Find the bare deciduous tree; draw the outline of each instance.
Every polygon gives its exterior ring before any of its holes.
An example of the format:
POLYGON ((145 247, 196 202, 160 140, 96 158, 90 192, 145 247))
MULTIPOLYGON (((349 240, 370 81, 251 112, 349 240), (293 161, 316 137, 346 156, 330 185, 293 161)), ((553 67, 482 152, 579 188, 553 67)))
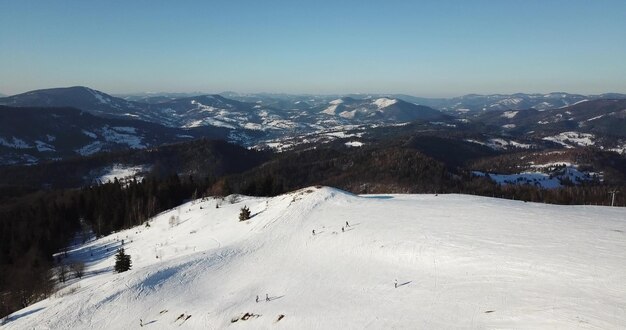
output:
POLYGON ((84 276, 85 264, 82 262, 78 261, 71 264, 70 267, 71 272, 73 273, 76 278, 82 278, 83 274, 84 276))
POLYGON ((68 278, 68 267, 67 265, 62 263, 63 264, 60 264, 57 270, 57 277, 60 283, 65 283, 68 278))

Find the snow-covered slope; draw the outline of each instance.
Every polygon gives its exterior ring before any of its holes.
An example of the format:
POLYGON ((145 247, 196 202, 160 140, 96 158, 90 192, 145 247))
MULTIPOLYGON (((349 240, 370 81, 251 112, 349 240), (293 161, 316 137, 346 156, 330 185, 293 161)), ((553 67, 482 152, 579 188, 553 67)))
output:
POLYGON ((242 197, 234 203, 212 199, 193 201, 154 218, 148 227, 137 227, 94 241, 70 251, 70 258, 89 260, 86 278, 71 284, 53 297, 12 314, 6 328, 13 329, 124 329, 139 328, 141 318, 144 328, 164 329, 176 327, 203 329, 233 328, 264 329, 274 328, 301 329, 477 328, 558 329, 587 328, 617 329, 626 327, 626 235, 626 210, 622 208, 547 205, 461 195, 404 195, 356 196, 331 188, 310 188, 273 198, 242 197), (120 274, 112 274, 113 254, 122 241, 133 262, 133 270, 120 274), (238 222, 239 209, 245 205, 250 207, 253 217, 246 222, 238 222))
POLYGON ((438 120, 445 119, 448 117, 437 110, 396 99, 386 97, 376 98, 357 99, 349 97, 346 97, 328 102, 327 106, 318 113, 325 115, 336 116, 353 121, 378 122, 380 121, 405 122, 417 120, 438 120))

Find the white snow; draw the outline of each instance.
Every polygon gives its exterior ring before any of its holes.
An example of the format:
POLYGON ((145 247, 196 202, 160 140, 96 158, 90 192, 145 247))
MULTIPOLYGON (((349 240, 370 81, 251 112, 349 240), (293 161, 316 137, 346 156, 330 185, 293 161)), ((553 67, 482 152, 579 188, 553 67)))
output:
POLYGON ((330 115, 336 115, 336 110, 339 104, 333 104, 321 112, 322 113, 330 115))
POLYGON ((577 165, 573 165, 572 163, 565 161, 561 161, 557 162, 553 162, 541 164, 532 164, 531 167, 538 168, 545 168, 563 166, 572 167, 577 167, 577 165))
POLYGON ((602 115, 596 116, 588 119, 585 121, 591 121, 599 119, 604 117, 605 116, 604 114, 602 115))
POLYGON ((516 125, 514 124, 506 124, 501 126, 503 127, 501 128, 508 129, 512 129, 516 127, 516 125))
POLYGON ((256 123, 247 122, 242 126, 246 129, 253 130, 263 130, 265 129, 264 125, 256 123))
POLYGON ((505 105, 509 106, 516 105, 522 102, 524 100, 521 98, 507 98, 509 99, 504 99, 496 103, 498 104, 505 105))
POLYGON ((344 111, 339 114, 340 117, 348 119, 353 119, 355 116, 357 112, 357 110, 355 109, 351 111, 344 111))
POLYGON ((207 105, 205 105, 197 101, 193 100, 191 102, 192 105, 195 105, 200 112, 210 112, 208 113, 218 112, 222 110, 222 109, 207 105))
POLYGON ((85 156, 91 155, 101 151, 101 150, 103 146, 102 142, 98 141, 93 142, 75 150, 78 154, 85 156))
POLYGON ((363 146, 363 143, 359 141, 348 141, 350 142, 346 142, 345 145, 349 147, 359 147, 363 146))
POLYGON ((112 129, 118 132, 120 132, 132 134, 136 134, 136 128, 134 127, 123 127, 115 126, 117 127, 112 127, 112 129))
POLYGON ((560 108, 564 108, 579 104, 590 101, 588 99, 584 99, 579 101, 578 101, 574 103, 565 105, 565 106, 560 107, 560 108))
POLYGON ((127 166, 120 164, 116 164, 106 169, 105 173, 100 176, 95 180, 102 183, 113 182, 116 178, 120 181, 132 180, 132 178, 136 178, 141 181, 142 177, 137 175, 143 171, 144 171, 144 166, 127 166))
POLYGON ((487 176, 492 180, 502 185, 512 184, 523 185, 532 185, 547 189, 552 189, 559 188, 564 186, 563 182, 567 181, 576 184, 580 184, 586 181, 590 181, 596 179, 601 181, 603 179, 602 174, 593 172, 583 172, 578 170, 577 166, 564 162, 556 163, 535 165, 531 165, 531 167, 544 170, 544 172, 525 172, 517 174, 502 174, 490 173, 486 174, 479 171, 472 171, 475 176, 487 176), (564 169, 557 169, 558 166, 564 166, 564 169))
POLYGON ((182 126, 184 128, 190 128, 197 127, 205 125, 209 125, 219 127, 224 127, 226 128, 235 129, 236 127, 223 121, 208 117, 207 117, 200 120, 193 120, 182 126))
POLYGON ((558 188, 562 186, 560 181, 555 177, 551 177, 547 174, 540 172, 526 172, 518 174, 498 174, 490 173, 486 174, 478 171, 474 171, 473 174, 477 176, 484 176, 488 175, 489 178, 495 182, 502 185, 513 184, 533 185, 548 189, 558 188))
POLYGON ((150 220, 150 227, 140 226, 93 241, 69 251, 70 259, 87 260, 86 278, 72 283, 58 294, 15 313, 9 317, 6 329, 137 329, 141 318, 145 328, 237 329, 450 329, 467 328, 490 329, 571 329, 578 328, 623 329, 626 325, 626 253, 626 209, 589 206, 557 206, 461 195, 403 195, 355 196, 330 188, 311 188, 273 198, 241 198, 234 205, 223 201, 217 210, 214 199, 192 201, 150 220), (123 239, 126 252, 132 256, 133 270, 120 274, 113 274, 114 252, 123 239), (245 222, 238 222, 239 208, 248 205, 255 217, 245 222), (253 313, 260 316, 230 323, 245 313, 253 313), (346 220, 352 226, 341 232, 346 220), (272 301, 265 302, 266 293, 272 301))
POLYGON ((0 145, 11 148, 18 149, 25 149, 32 148, 32 146, 30 145, 25 141, 19 138, 13 136, 11 139, 7 139, 0 137, 0 145))
POLYGON ((505 111, 501 116, 501 117, 508 118, 510 119, 515 117, 518 113, 520 111, 505 111))
POLYGON ((329 104, 334 105, 336 105, 344 103, 344 100, 340 99, 336 99, 334 100, 329 102, 329 104))
POLYGON ((105 104, 110 104, 110 100, 102 95, 100 92, 87 88, 87 89, 100 103, 105 104))
POLYGON ((97 135, 95 133, 88 131, 84 129, 83 128, 82 133, 85 135, 94 139, 98 138, 97 137, 97 135))
POLYGON ((383 98, 378 98, 371 103, 375 104, 379 109, 385 108, 392 105, 397 103, 398 101, 397 99, 383 98))
POLYGON ((595 136, 589 133, 583 133, 575 132, 569 131, 571 132, 563 132, 558 134, 554 136, 550 136, 542 138, 544 140, 551 141, 562 145, 567 148, 572 148, 575 146, 590 146, 595 144, 594 140, 595 136))
POLYGON ((130 127, 109 127, 105 125, 102 129, 102 134, 106 141, 109 142, 128 145, 132 149, 141 149, 146 147, 143 143, 141 136, 135 135, 135 129, 130 127))
POLYGON ((499 138, 492 138, 484 142, 472 139, 465 139, 465 141, 482 145, 490 148, 496 150, 506 150, 512 147, 515 148, 525 149, 529 149, 533 147, 531 144, 527 144, 519 142, 512 140, 506 140, 499 138))
POLYGON ((458 126, 455 124, 451 124, 443 122, 430 122, 430 124, 441 126, 453 128, 455 128, 458 126))
POLYGON ((264 145, 278 152, 282 152, 286 150, 287 150, 293 146, 291 143, 277 142, 268 142, 264 144, 264 145))
POLYGON ((325 135, 338 138, 358 137, 360 137, 364 134, 362 132, 356 133, 348 133, 344 131, 335 131, 333 132, 328 132, 323 134, 325 135))
POLYGON ((189 128, 198 127, 202 125, 203 123, 203 121, 201 120, 194 120, 182 126, 184 128, 189 128))
POLYGON ((532 108, 533 108, 540 111, 544 111, 549 109, 554 108, 554 105, 548 102, 544 102, 546 101, 533 105, 532 108))
POLYGON ((516 148, 527 149, 533 148, 531 144, 527 144, 518 142, 512 140, 507 142, 510 144, 508 145, 516 148))
POLYGON ((45 142, 38 140, 35 141, 35 142, 37 150, 40 152, 55 151, 55 147, 45 142))

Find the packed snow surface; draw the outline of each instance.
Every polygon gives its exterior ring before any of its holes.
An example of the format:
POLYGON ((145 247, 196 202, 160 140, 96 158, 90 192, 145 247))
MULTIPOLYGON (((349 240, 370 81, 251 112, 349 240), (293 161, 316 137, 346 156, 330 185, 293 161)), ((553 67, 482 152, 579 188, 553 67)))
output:
POLYGON ((10 329, 138 329, 141 321, 146 329, 192 328, 197 329, 461 329, 571 329, 575 328, 624 329, 626 324, 626 209, 589 206, 558 206, 462 195, 383 195, 357 196, 326 187, 305 189, 273 198, 206 199, 193 201, 155 217, 149 224, 113 234, 70 250, 70 259, 87 260, 87 277, 69 284, 53 297, 30 306, 11 315, 6 327, 10 329), (132 256, 133 270, 119 274, 113 273, 114 252, 123 243, 125 250, 132 256), (249 221, 238 222, 239 209, 245 205, 249 206, 253 216, 249 221))

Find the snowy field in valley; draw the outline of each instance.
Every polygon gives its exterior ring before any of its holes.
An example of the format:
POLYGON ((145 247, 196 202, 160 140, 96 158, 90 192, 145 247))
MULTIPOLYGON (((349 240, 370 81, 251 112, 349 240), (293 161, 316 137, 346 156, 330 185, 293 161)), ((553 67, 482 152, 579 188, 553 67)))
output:
POLYGON ((87 261, 87 275, 81 280, 74 280, 57 294, 11 315, 5 327, 9 329, 138 329, 142 320, 145 329, 193 328, 198 329, 394 329, 626 329, 626 209, 588 206, 558 206, 462 195, 398 195, 356 196, 331 188, 309 188, 273 198, 242 197, 234 203, 212 199, 193 201, 155 217, 149 224, 113 234, 70 250, 70 258, 87 261), (115 250, 122 242, 134 265, 130 271, 118 274, 112 272, 115 250), (249 206, 254 217, 247 221, 238 222, 239 209, 245 205, 249 206))
POLYGON ((128 166, 120 164, 116 164, 106 169, 105 169, 104 173, 93 181, 105 183, 109 182, 113 182, 116 178, 121 181, 132 181, 133 178, 137 178, 135 179, 140 180, 144 177, 138 174, 146 170, 146 166, 128 166))

